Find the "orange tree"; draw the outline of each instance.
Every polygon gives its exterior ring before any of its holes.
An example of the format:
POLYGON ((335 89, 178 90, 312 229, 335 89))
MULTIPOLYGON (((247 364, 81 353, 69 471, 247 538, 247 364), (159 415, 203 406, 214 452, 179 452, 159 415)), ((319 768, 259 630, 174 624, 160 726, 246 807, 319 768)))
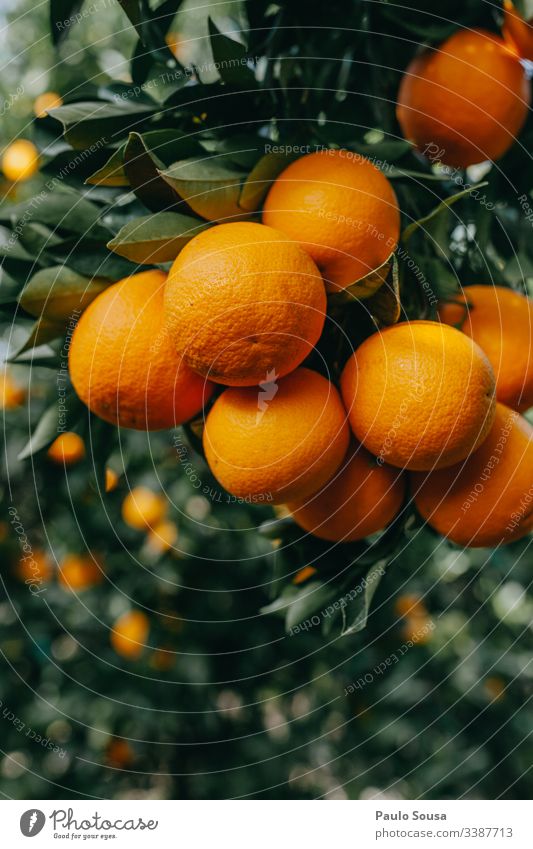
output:
MULTIPOLYGON (((532 438, 526 420, 494 399, 524 413, 531 405, 530 306, 523 295, 531 266, 529 87, 514 42, 500 40, 503 11, 477 0, 455 5, 444 20, 422 3, 352 3, 348 12, 318 4, 249 2, 201 16, 172 0, 157 5, 121 0, 136 35, 129 79, 60 92, 64 103, 33 123, 41 168, 24 199, 2 209, 2 314, 10 347, 8 380, 27 381, 27 408, 16 385, 3 390, 10 435, 4 460, 4 612, 10 635, 3 647, 7 675, 1 695, 9 745, 3 768, 9 795, 84 795, 89 777, 96 795, 264 796, 369 795, 373 786, 404 796, 529 795, 524 730, 528 723, 526 640, 532 438), (496 293, 481 330, 467 313, 470 286, 496 293), (251 225, 258 242, 269 226, 284 234, 282 249, 243 255, 251 225), (467 66, 456 39, 477 41, 480 61, 467 66), (490 80, 483 55, 489 46, 506 72, 490 80), (259 325, 253 308, 266 275, 271 275, 259 325), (421 390, 416 370, 421 350, 431 367, 421 390), (503 340, 493 347, 481 335, 491 321, 503 340), (497 476, 487 472, 494 452, 502 454, 497 476), (406 397, 415 398, 416 419, 401 407, 406 397), (438 313, 464 333, 437 325, 438 313), (455 499, 440 502, 452 484, 455 499), (497 546, 467 552, 468 544, 497 546), (286 334, 274 347, 269 333, 286 334)), ((52 33, 63 49, 82 19, 79 3, 51 3, 52 33)), ((6 163, 3 172, 14 184, 31 174, 6 163)))

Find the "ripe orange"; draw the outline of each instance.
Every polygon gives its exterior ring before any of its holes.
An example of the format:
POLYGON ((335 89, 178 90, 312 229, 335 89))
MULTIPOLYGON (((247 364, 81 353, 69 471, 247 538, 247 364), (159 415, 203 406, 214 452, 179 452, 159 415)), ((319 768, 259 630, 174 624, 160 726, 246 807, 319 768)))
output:
POLYGON ((72 337, 69 354, 69 366, 72 383, 81 400, 97 415, 107 421, 120 426, 142 430, 153 430, 169 428, 187 421, 201 410, 203 402, 210 396, 213 386, 193 373, 176 353, 163 325, 163 293, 166 277, 162 271, 149 270, 125 279, 111 286, 99 295, 82 314, 72 337))
POLYGON ((112 738, 107 745, 105 753, 105 759, 106 763, 113 767, 120 768, 130 766, 135 759, 135 753, 127 741, 119 738, 112 738))
POLYGON ((6 178, 13 182, 22 182, 31 178, 39 170, 39 154, 37 149, 31 141, 23 139, 19 139, 8 146, 3 153, 1 164, 2 170, 6 178))
POLYGON ((405 71, 398 94, 397 117, 404 136, 435 161, 462 168, 488 159, 495 160, 502 156, 512 144, 526 119, 530 97, 530 89, 526 74, 516 55, 501 38, 487 31, 462 29, 455 33, 437 49, 431 48, 415 58, 405 71))
POLYGON ((108 493, 113 491, 117 488, 119 479, 115 471, 108 466, 105 470, 105 492, 108 493))
POLYGON ((508 45, 512 49, 523 59, 533 61, 533 19, 525 20, 515 7, 511 0, 504 0, 504 17, 503 36, 508 45))
POLYGON ((465 287, 462 293, 456 297, 457 304, 443 304, 439 309, 439 316, 444 323, 457 325, 481 347, 489 359, 496 375, 496 390, 498 400, 518 411, 524 411, 533 405, 533 302, 528 298, 508 288, 489 285, 473 285, 465 287), (464 309, 467 302, 470 309, 464 309))
POLYGON ((131 490, 125 498, 122 504, 122 516, 125 523, 137 530, 145 530, 153 528, 161 523, 166 515, 167 507, 167 503, 165 499, 161 494, 157 494, 147 487, 143 486, 139 486, 131 490))
POLYGON ((397 245, 400 229, 400 216, 396 196, 387 178, 365 157, 347 150, 325 150, 303 156, 285 169, 271 187, 265 202, 263 216, 264 223, 278 229, 299 242, 315 261, 324 276, 328 290, 333 291, 347 287, 376 269, 386 261, 397 245))
POLYGON ((145 647, 149 632, 149 621, 147 616, 141 611, 129 611, 120 616, 113 625, 110 638, 112 646, 116 653, 127 659, 138 659, 141 655, 145 647))
POLYGON ((430 618, 424 615, 407 616, 402 628, 402 636, 406 641, 410 641, 415 644, 424 644, 428 642, 432 639, 432 633, 434 629, 434 624, 430 618))
POLYGON ((16 567, 16 574, 18 578, 28 584, 39 583, 46 583, 51 580, 53 573, 53 569, 49 559, 45 552, 39 550, 35 550, 29 554, 20 557, 16 567))
POLYGON ((102 582, 104 576, 101 567, 95 559, 93 555, 82 555, 70 554, 63 558, 58 569, 58 582, 66 589, 72 591, 82 591, 98 584, 102 582))
POLYGON ((325 318, 326 299, 323 281, 314 263, 298 245, 279 232, 258 223, 234 222, 213 227, 200 233, 185 246, 171 268, 165 292, 165 310, 168 330, 179 352, 194 370, 219 383, 235 386, 250 386, 282 376, 296 368, 310 352, 321 334, 325 318))
POLYGON ((34 112, 37 118, 41 118, 47 115, 49 110, 60 107, 63 103, 61 96, 57 92, 49 91, 37 96, 33 105, 34 112))
POLYGON ((421 597, 415 594, 403 594, 395 600, 394 609, 398 616, 405 617, 422 617, 427 616, 427 609, 421 597))
POLYGON ((59 435, 50 446, 47 452, 48 459, 57 464, 68 466, 76 464, 85 457, 85 445, 83 440, 76 432, 66 432, 59 435))
POLYGON ((167 520, 163 520, 150 529, 147 538, 148 548, 155 554, 161 554, 173 548, 178 538, 178 529, 174 522, 167 520))
POLYGON ((399 512, 405 495, 405 480, 403 474, 389 466, 377 464, 375 459, 361 446, 352 445, 340 469, 319 492, 304 500, 289 502, 288 506, 297 524, 310 533, 325 540, 348 542, 362 539, 386 527, 399 512))
POLYGON ((470 454, 487 436, 495 416, 495 383, 493 371, 486 356, 474 342, 457 330, 437 322, 415 321, 397 324, 371 336, 358 348, 346 364, 341 379, 341 389, 352 429, 359 441, 382 461, 404 468, 423 471, 452 465, 470 454))
POLYGON ((415 502, 420 513, 430 526, 459 545, 472 547, 497 545, 518 539, 533 529, 533 428, 524 418, 504 405, 498 403, 495 421, 490 433, 482 446, 463 463, 425 475, 416 474, 411 477, 415 502))
POLYGON ((203 438, 204 450, 211 470, 223 487, 235 496, 274 503, 305 497, 319 489, 337 470, 347 450, 349 437, 346 415, 337 391, 326 378, 305 368, 300 368, 281 380, 267 397, 257 388, 227 389, 216 401, 207 418, 203 438))
POLYGON ((25 399, 25 393, 23 389, 14 382, 8 370, 5 369, 0 372, 0 409, 7 410, 13 409, 22 405, 25 399))

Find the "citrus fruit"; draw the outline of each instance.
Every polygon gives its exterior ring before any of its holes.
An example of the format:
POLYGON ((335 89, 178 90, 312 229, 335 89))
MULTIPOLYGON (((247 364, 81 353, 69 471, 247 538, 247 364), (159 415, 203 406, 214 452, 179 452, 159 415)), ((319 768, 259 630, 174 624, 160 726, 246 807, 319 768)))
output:
POLYGON ((38 119, 47 116, 49 110, 60 107, 63 103, 61 96, 58 93, 50 91, 37 96, 33 105, 34 113, 38 119))
POLYGON ((321 334, 325 318, 326 300, 324 284, 316 265, 298 245, 279 232, 258 223, 235 222, 215 226, 199 234, 184 247, 171 268, 165 292, 165 310, 168 329, 178 351, 195 371, 219 383, 237 386, 255 385, 270 379, 268 375, 283 376, 297 367, 310 352, 321 334))
POLYGON ((401 323, 369 336, 348 361, 341 376, 341 389, 352 429, 358 440, 382 461, 392 465, 413 470, 429 470, 451 465, 465 458, 480 444, 489 432, 495 413, 495 382, 492 367, 480 347, 458 330, 437 322, 414 321, 401 323))
POLYGON ((394 608, 395 612, 398 616, 405 617, 423 617, 427 615, 427 610, 422 598, 418 595, 414 594, 403 594, 395 600, 394 608))
POLYGON ((117 474, 114 470, 109 467, 106 467, 105 472, 105 492, 108 493, 113 491, 117 488, 119 479, 117 474))
POLYGON ((523 59, 533 62, 533 19, 525 20, 510 0, 504 0, 504 17, 503 36, 508 45, 523 59))
POLYGON ((204 449, 208 463, 215 477, 226 490, 238 497, 277 503, 304 497, 318 490, 335 472, 340 465, 348 447, 349 431, 344 410, 337 390, 326 378, 306 368, 300 368, 278 382, 266 400, 257 388, 232 388, 225 391, 216 401, 207 417, 203 438, 204 449))
POLYGON ((149 632, 149 621, 146 615, 140 611, 129 611, 122 615, 114 622, 110 638, 112 646, 116 653, 127 659, 136 659, 140 657, 144 649, 149 632))
POLYGON ((20 557, 16 567, 16 574, 18 578, 28 584, 37 583, 46 583, 50 581, 53 573, 53 569, 49 559, 43 551, 35 550, 29 554, 20 557))
POLYGON ((147 543, 150 550, 155 554, 161 554, 173 548, 178 538, 178 530, 174 522, 167 520, 163 520, 150 529, 147 538, 147 543))
POLYGON ((349 542, 362 539, 386 527, 399 512, 405 495, 405 482, 403 474, 390 466, 378 465, 374 457, 361 446, 352 445, 340 469, 325 485, 320 491, 303 500, 289 502, 288 506, 296 523, 306 531, 325 540, 349 542))
POLYGON ((125 498, 122 504, 122 516, 125 523, 137 530, 145 530, 149 528, 153 528, 163 521, 167 510, 167 503, 163 496, 144 486, 140 486, 131 490, 125 498))
POLYGON ((415 503, 421 515, 431 527, 457 544, 470 547, 493 546, 520 538, 533 529, 533 428, 521 415, 498 402, 494 424, 487 438, 478 450, 462 463, 426 475, 416 474, 411 477, 415 503))
POLYGON ((386 261, 397 245, 400 227, 400 217, 396 196, 387 178, 365 157, 347 150, 325 150, 303 156, 288 166, 275 181, 266 198, 263 214, 264 223, 278 229, 299 242, 316 262, 324 277, 328 290, 333 291, 347 287, 376 269, 386 261))
POLYGON ((530 97, 530 89, 526 74, 516 55, 501 38, 487 31, 462 29, 456 32, 438 48, 431 48, 414 58, 404 73, 398 94, 397 117, 404 136, 434 161, 461 168, 489 159, 495 160, 502 156, 512 144, 526 119, 530 97))
POLYGON ((53 442, 48 449, 47 454, 48 458, 56 464, 68 466, 76 464, 85 457, 85 445, 83 440, 76 432, 66 432, 60 434, 53 442))
POLYGON ((434 624, 430 618, 419 614, 406 617, 405 621, 402 628, 402 635, 405 640, 414 644, 424 644, 430 641, 432 637, 432 633, 434 629, 434 624))
POLYGON ((496 377, 497 400, 519 411, 524 411, 533 405, 533 302, 528 298, 508 288, 489 285, 466 286, 456 299, 457 303, 449 303, 439 306, 439 317, 447 324, 460 325, 462 331, 472 338, 484 351, 492 364, 496 377))
POLYGON ((58 582, 66 589, 72 591, 81 591, 89 588, 102 582, 104 577, 101 567, 92 555, 82 555, 71 554, 64 557, 58 568, 58 582))
POLYGON ((22 405, 25 399, 25 393, 23 389, 14 382, 8 370, 2 370, 0 373, 0 409, 8 410, 13 409, 22 405))
POLYGON ((132 764, 135 759, 135 753, 127 741, 119 738, 112 738, 107 745, 105 752, 105 760, 108 765, 118 768, 126 767, 132 764))
POLYGON ((213 386, 193 373, 177 354, 167 334, 162 322, 163 294, 166 276, 162 271, 149 270, 119 281, 100 294, 83 313, 72 336, 69 353, 69 367, 71 379, 78 396, 100 418, 120 426, 142 430, 155 430, 173 427, 195 416, 212 392, 213 386))
POLYGON ((39 170, 39 154, 37 149, 33 143, 29 140, 19 139, 8 146, 4 151, 1 162, 2 171, 7 179, 13 182, 22 182, 31 178, 39 170))

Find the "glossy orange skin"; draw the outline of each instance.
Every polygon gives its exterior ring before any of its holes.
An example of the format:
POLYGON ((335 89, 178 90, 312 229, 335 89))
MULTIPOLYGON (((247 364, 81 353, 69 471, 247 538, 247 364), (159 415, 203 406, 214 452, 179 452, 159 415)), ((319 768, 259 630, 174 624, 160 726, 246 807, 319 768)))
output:
POLYGON ((238 497, 255 499, 275 504, 306 496, 318 490, 338 469, 348 448, 349 432, 344 409, 337 390, 326 378, 306 368, 300 368, 279 381, 276 395, 261 410, 258 388, 227 389, 216 401, 207 418, 203 438, 204 450, 211 470, 224 489, 238 497))
POLYGON ((405 71, 398 93, 397 117, 404 136, 435 161, 461 168, 487 160, 498 160, 514 142, 526 119, 530 100, 530 84, 516 54, 501 38, 486 31, 464 29, 455 33, 437 49, 428 49, 414 59, 405 71))
POLYGON ((525 20, 521 14, 515 8, 511 0, 504 0, 504 14, 503 37, 511 49, 515 50, 519 57, 526 60, 533 61, 533 19, 525 20))
POLYGON ((323 280, 315 264, 298 245, 276 230, 251 222, 234 222, 213 227, 200 233, 185 246, 171 268, 165 294, 166 325, 177 350, 192 369, 213 381, 232 386, 252 386, 271 379, 270 374, 282 377, 297 367, 310 352, 321 334, 325 319, 326 298, 323 280))
POLYGON ((439 308, 439 316, 444 323, 456 325, 481 347, 489 359, 496 375, 496 393, 499 401, 521 412, 533 406, 533 302, 525 296, 508 288, 496 286, 473 285, 464 287, 463 291, 455 299, 457 303, 442 304, 439 308))
POLYGON ((329 291, 343 289, 375 270, 387 260, 397 245, 400 229, 400 214, 395 193, 387 178, 365 157, 347 150, 327 150, 306 155, 289 165, 274 182, 264 203, 263 222, 278 229, 299 242, 315 261, 322 273, 329 291))
POLYGON ((415 473, 412 477, 412 490, 417 508, 428 524, 441 534, 461 546, 474 547, 494 546, 516 540, 533 530, 533 428, 521 415, 498 402, 495 421, 490 433, 482 446, 463 463, 425 475, 415 473))
POLYGON ((99 417, 113 424, 139 430, 159 430, 179 425, 199 413, 213 391, 213 385, 194 374, 178 355, 163 326, 163 297, 166 275, 157 269, 143 272, 118 282, 101 293, 82 314, 72 337, 69 354, 69 367, 71 379, 78 396, 99 417))
POLYGON ((413 321, 398 324, 372 335, 359 347, 348 361, 341 376, 341 390, 354 435, 365 447, 382 461, 401 468, 424 471, 451 465, 464 458, 483 442, 493 423, 495 412, 495 382, 493 370, 483 351, 460 331, 437 322, 413 321))
POLYGON ((320 491, 304 500, 291 502, 287 505, 295 522, 306 531, 324 540, 348 542, 359 540, 385 528, 399 512, 403 503, 406 486, 404 474, 390 466, 377 464, 373 456, 360 445, 350 449, 340 469, 320 491))

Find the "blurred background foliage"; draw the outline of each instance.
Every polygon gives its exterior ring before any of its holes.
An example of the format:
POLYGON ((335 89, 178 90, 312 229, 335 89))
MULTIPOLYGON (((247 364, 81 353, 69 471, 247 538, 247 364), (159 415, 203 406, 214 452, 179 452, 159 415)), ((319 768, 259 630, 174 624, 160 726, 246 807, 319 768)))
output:
MULTIPOLYGON (((322 613, 297 633, 286 632, 281 619, 258 612, 272 601, 272 588, 281 575, 291 582, 309 579, 300 568, 311 565, 325 580, 350 566, 346 548, 309 543, 301 550, 277 528, 259 535, 257 526, 273 517, 269 507, 227 503, 195 449, 195 434, 118 432, 84 414, 72 420, 86 444, 86 456, 65 469, 40 452, 23 461, 16 459, 47 407, 58 402, 60 340, 26 365, 11 365, 3 393, 5 449, 2 454, 0 546, 2 593, 0 600, 0 792, 14 798, 209 798, 254 797, 296 798, 530 798, 532 792, 530 732, 532 719, 531 548, 528 539, 501 550, 462 551, 411 522, 387 558, 387 573, 376 589, 366 631, 341 638, 322 613), (122 519, 123 498, 137 485, 166 493, 173 545, 130 527, 122 519), (146 648, 138 658, 124 658, 110 643, 112 624, 130 609, 143 610, 150 622, 146 648), (73 591, 58 580, 58 563, 89 555, 99 565, 73 591), (21 538, 43 560, 37 594, 20 572, 21 538), (113 470, 117 481, 105 492, 103 467, 113 470)), ((338 143, 371 154, 396 168, 395 184, 406 226, 478 178, 489 179, 485 203, 466 196, 410 242, 410 252, 442 297, 464 282, 532 283, 533 243, 517 197, 533 187, 531 117, 517 145, 493 168, 443 176, 404 145, 393 115, 399 75, 421 42, 436 43, 462 25, 497 29, 500 7, 476 0, 447 3, 445 19, 425 0, 335 4, 254 2, 213 4, 211 13, 221 31, 245 32, 249 57, 269 56, 257 69, 260 90, 212 102, 204 88, 168 122, 220 142, 258 123, 275 143, 338 143)), ((133 28, 115 0, 103 0, 54 47, 49 34, 49 6, 22 2, 2 5, 1 148, 18 135, 37 141, 44 167, 32 182, 13 187, 4 181, 2 222, 12 224, 12 205, 31 199, 72 156, 51 117, 34 121, 33 102, 43 91, 58 91, 65 103, 109 97, 111 80, 129 85, 131 56, 138 81, 150 81, 168 67, 169 53, 147 60, 133 28)), ((222 86, 210 63, 206 3, 184 3, 168 28, 179 64, 196 68, 196 84, 222 86)), ((129 218, 153 209, 121 187, 86 186, 83 179, 105 163, 114 145, 64 177, 63 184, 88 195, 113 233, 129 218)), ((40 253, 25 235, 29 259, 4 250, 3 293, 35 269, 40 253)), ((17 351, 27 340, 31 319, 13 324, 9 296, 2 298, 2 354, 17 351)), ((420 314, 425 302, 407 268, 401 270, 406 314, 420 314)), ((131 268, 116 256, 114 265, 100 253, 93 260, 113 281, 131 268)), ((178 86, 148 88, 152 98, 180 97, 178 86)))

